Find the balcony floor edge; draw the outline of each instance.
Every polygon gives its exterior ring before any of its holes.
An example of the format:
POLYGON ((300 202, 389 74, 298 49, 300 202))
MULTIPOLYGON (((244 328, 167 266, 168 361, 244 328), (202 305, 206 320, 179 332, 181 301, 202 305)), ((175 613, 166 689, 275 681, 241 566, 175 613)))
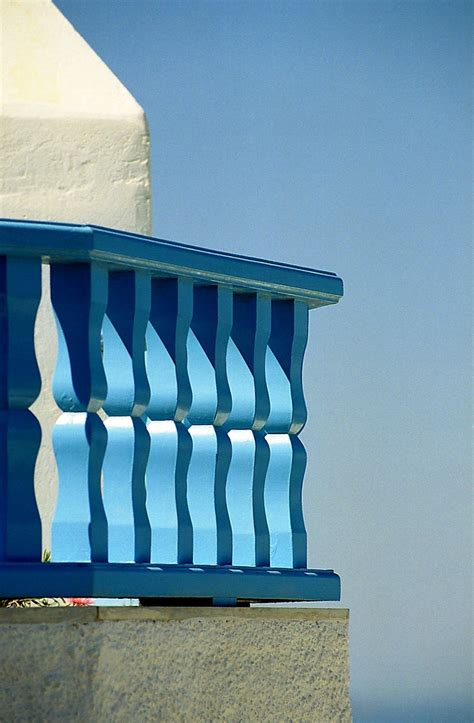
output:
POLYGON ((78 597, 109 598, 187 598, 192 605, 192 598, 212 598, 217 604, 235 601, 270 602, 313 601, 340 601, 340 577, 331 570, 240 567, 236 566, 184 565, 163 565, 144 563, 110 563, 96 562, 84 563, 62 562, 39 563, 31 562, 0 562, 0 598, 78 597))

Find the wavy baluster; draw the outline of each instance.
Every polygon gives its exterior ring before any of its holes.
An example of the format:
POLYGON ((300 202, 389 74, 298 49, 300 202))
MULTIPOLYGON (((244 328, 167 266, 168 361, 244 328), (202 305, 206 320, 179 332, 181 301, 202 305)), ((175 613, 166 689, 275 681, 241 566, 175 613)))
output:
POLYGON ((229 435, 232 446, 232 456, 227 478, 227 503, 232 533, 232 564, 247 566, 269 566, 269 536, 265 510, 264 488, 269 460, 269 449, 264 436, 249 430, 230 430, 229 435))
POLYGON ((193 528, 193 563, 198 564, 231 564, 231 556, 232 544, 230 524, 226 502, 225 485, 231 457, 231 447, 229 439, 224 432, 209 425, 194 425, 188 428, 193 444, 193 452, 188 473, 187 495, 190 515, 193 528))
POLYGON ((193 311, 193 283, 184 279, 160 279, 152 279, 151 308, 146 338, 147 347, 146 366, 151 389, 150 401, 147 412, 149 419, 147 428, 151 439, 150 456, 147 471, 147 508, 152 530, 151 553, 152 562, 187 563, 192 562, 193 534, 187 499, 187 477, 192 451, 192 442, 190 434, 181 422, 186 416, 192 404, 192 393, 188 372, 187 342, 193 311))
POLYGON ((258 431, 264 427, 270 410, 269 399, 265 375, 265 360, 271 325, 271 303, 269 298, 257 293, 245 294, 234 292, 233 303, 233 323, 231 340, 229 346, 227 363, 228 377, 232 398, 232 409, 225 425, 227 429, 251 429, 258 431))
POLYGON ((265 431, 298 434, 305 424, 307 415, 302 386, 302 367, 308 332, 308 308, 306 304, 292 300, 274 300, 272 302, 272 313, 271 332, 266 363, 266 373, 270 402, 270 412, 265 427, 265 431))
POLYGON ((41 561, 41 524, 34 489, 34 468, 41 441, 41 429, 36 417, 28 409, 39 394, 41 383, 34 347, 34 324, 41 294, 41 262, 37 259, 25 259, 1 256, 0 261, 0 560, 41 561))
POLYGON ((186 416, 191 406, 192 396, 187 364, 187 338, 192 317, 193 299, 193 290, 191 281, 181 279, 153 279, 152 284, 150 316, 146 336, 147 351, 146 358, 146 367, 151 390, 151 395, 147 415, 154 420, 169 420, 182 421, 186 416))
POLYGON ((255 536, 253 516, 253 497, 252 490, 255 447, 253 433, 249 430, 231 430, 228 434, 231 443, 232 455, 227 477, 227 505, 232 532, 232 565, 251 566, 255 565, 255 536))
POLYGON ((148 421, 147 428, 151 441, 150 454, 146 472, 147 490, 147 509, 151 527, 151 561, 157 563, 183 564, 192 562, 193 548, 193 532, 187 498, 187 477, 192 451, 192 442, 190 434, 183 424, 170 421, 148 421))
POLYGON ((101 408, 106 397, 107 389, 106 379, 102 361, 101 342, 101 328, 107 301, 107 270, 95 264, 51 264, 51 299, 56 316, 58 331, 58 357, 53 386, 54 397, 59 407, 66 412, 96 412, 101 408))
POLYGON ((187 494, 189 510, 193 529, 193 564, 216 564, 217 558, 217 542, 216 519, 214 505, 214 493, 215 465, 217 454, 217 443, 214 428, 208 425, 192 425, 188 430, 191 436, 193 448, 187 479, 187 494))
POLYGON ((220 428, 215 429, 217 445, 217 451, 215 467, 214 501, 216 520, 217 564, 222 565, 228 565, 232 564, 232 531, 227 503, 227 483, 228 473, 232 457, 232 447, 229 435, 220 428))
POLYGON ((150 391, 145 366, 145 336, 150 310, 151 293, 149 276, 139 272, 127 271, 109 272, 108 304, 103 322, 103 335, 104 351, 103 360, 107 381, 108 391, 104 410, 108 415, 123 416, 129 415, 137 417, 145 413, 150 397, 150 391))
POLYGON ((0 409, 27 409, 35 400, 40 392, 41 382, 34 347, 34 326, 41 293, 41 264, 39 260, 0 256, 0 409))
POLYGON ((103 500, 108 523, 108 560, 112 562, 150 562, 151 530, 146 508, 145 474, 150 448, 150 438, 145 424, 141 419, 122 416, 108 418, 105 423, 108 435, 108 443, 103 465, 103 500))
POLYGON ((265 487, 265 505, 270 537, 270 565, 276 567, 305 567, 301 564, 306 550, 306 543, 301 502, 302 481, 305 467, 304 449, 300 441, 285 434, 268 434, 266 440, 270 449, 270 458, 265 487))
POLYGON ((139 418, 147 408, 150 392, 145 366, 145 335, 150 311, 151 285, 149 276, 139 272, 127 271, 109 272, 108 304, 103 322, 104 366, 107 380, 108 392, 104 408, 109 417, 106 422, 108 441, 103 470, 104 506, 109 526, 109 560, 117 562, 134 561, 147 563, 150 559, 151 530, 146 510, 145 474, 150 445, 150 439, 144 422, 139 418))
POLYGON ((107 561, 107 523, 101 494, 101 471, 108 435, 101 420, 94 412, 100 409, 106 396, 107 388, 101 353, 101 328, 107 301, 107 271, 95 264, 51 264, 51 298, 58 326, 58 357, 53 387, 56 402, 65 413, 58 420, 52 433, 59 475, 58 501, 52 528, 52 555, 54 560, 73 561, 84 560, 107 561))
POLYGON ((52 556, 55 561, 107 561, 107 522, 103 505, 101 489, 101 470, 107 442, 107 432, 99 417, 92 413, 64 413, 59 417, 53 432, 53 443, 58 467, 59 483, 57 504, 52 527, 52 556))
POLYGON ((216 286, 195 286, 193 317, 188 342, 188 365, 193 399, 191 408, 186 419, 193 442, 193 453, 188 474, 188 502, 193 528, 194 551, 193 562, 201 564, 229 564, 231 560, 231 532, 226 503, 225 487, 231 452, 231 446, 227 435, 216 428, 224 423, 228 416, 231 406, 230 390, 227 378, 226 355, 232 324, 232 293, 230 289, 216 286))
POLYGON ((41 523, 34 490, 34 468, 41 441, 41 429, 38 421, 30 410, 0 410, 0 560, 41 561, 41 523))
POLYGON ((192 405, 187 418, 191 424, 213 424, 220 427, 225 422, 230 412, 232 402, 227 375, 226 355, 232 326, 232 291, 228 288, 217 286, 194 286, 194 304, 192 324, 188 341, 188 366, 193 398, 192 405))
POLYGON ((307 568, 307 535, 304 522, 302 493, 304 476, 306 468, 307 458, 306 450, 297 436, 290 435, 289 440, 292 447, 292 461, 289 490, 290 520, 291 524, 293 551, 293 568, 307 568))
POLYGON ((266 440, 266 436, 258 432, 254 433, 255 443, 255 451, 253 481, 253 511, 255 535, 255 566, 270 566, 270 540, 265 505, 265 487, 270 457, 270 451, 266 440))
POLYGON ((270 449, 270 460, 265 489, 265 502, 270 538, 270 565, 277 567, 293 567, 292 535, 290 513, 290 504, 289 485, 292 461, 292 449, 287 435, 281 434, 267 434, 266 439, 270 449))

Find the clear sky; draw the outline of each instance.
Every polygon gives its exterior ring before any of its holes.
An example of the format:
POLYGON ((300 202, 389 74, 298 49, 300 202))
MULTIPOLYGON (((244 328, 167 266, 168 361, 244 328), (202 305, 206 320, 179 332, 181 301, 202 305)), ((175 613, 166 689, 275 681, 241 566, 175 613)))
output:
POLYGON ((470 699, 472 652, 472 514, 470 446, 470 250, 472 220, 469 197, 471 182, 471 3, 454 0, 354 2, 287 0, 56 0, 56 4, 135 96, 147 112, 152 141, 154 232, 156 236, 335 271, 344 278, 346 294, 339 306, 312 311, 310 344, 306 355, 305 386, 310 418, 303 437, 309 454, 305 499, 312 567, 334 567, 343 581, 342 604, 351 609, 351 665, 354 718, 357 723, 461 722, 474 720, 470 699))

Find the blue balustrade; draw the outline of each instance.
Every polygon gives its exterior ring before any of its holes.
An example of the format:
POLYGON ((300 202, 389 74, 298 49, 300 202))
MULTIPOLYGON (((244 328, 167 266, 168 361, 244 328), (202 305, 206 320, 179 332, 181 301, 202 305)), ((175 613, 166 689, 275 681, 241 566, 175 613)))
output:
POLYGON ((185 598, 208 598, 229 603, 239 600, 339 600, 340 580, 332 570, 307 570, 307 543, 302 506, 302 488, 307 455, 298 436, 307 418, 301 378, 310 309, 336 303, 342 295, 342 282, 335 274, 208 250, 96 227, 0 220, 0 597, 61 596, 185 598), (51 436, 58 469, 59 485, 52 528, 52 562, 42 564, 41 523, 36 500, 34 469, 41 439, 40 426, 30 407, 41 391, 33 341, 34 325, 41 292, 41 263, 51 265, 51 303, 56 316, 59 347, 53 390, 60 414, 51 436))

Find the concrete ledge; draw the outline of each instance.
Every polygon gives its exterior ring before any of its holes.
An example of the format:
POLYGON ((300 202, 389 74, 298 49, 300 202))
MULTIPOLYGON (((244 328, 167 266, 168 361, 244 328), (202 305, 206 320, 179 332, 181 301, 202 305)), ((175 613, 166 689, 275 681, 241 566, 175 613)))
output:
POLYGON ((351 717, 348 689, 348 611, 344 609, 257 607, 253 608, 131 607, 91 607, 81 608, 0 609, 0 720, 97 721, 131 721, 236 722, 308 721, 320 723, 349 722, 351 717))
POLYGON ((330 620, 348 624, 350 610, 339 608, 330 609, 326 608, 264 607, 158 607, 120 606, 89 606, 87 607, 49 607, 27 608, 0 608, 0 624, 79 623, 87 623, 103 621, 167 621, 200 618, 239 620, 266 620, 297 621, 306 620, 314 622, 330 620))

